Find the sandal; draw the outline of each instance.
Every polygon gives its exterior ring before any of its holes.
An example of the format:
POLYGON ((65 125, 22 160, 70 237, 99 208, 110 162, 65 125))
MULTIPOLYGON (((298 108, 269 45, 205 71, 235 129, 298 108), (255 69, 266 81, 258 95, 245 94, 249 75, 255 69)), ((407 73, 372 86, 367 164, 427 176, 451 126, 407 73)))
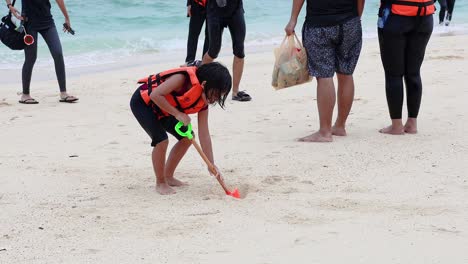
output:
POLYGON ((59 102, 72 103, 78 101, 79 99, 73 96, 67 96, 65 97, 60 99, 59 102))
POLYGON ((29 98, 24 100, 19 100, 19 103, 24 104, 36 104, 40 103, 33 98, 29 98))
POLYGON ((237 93, 237 95, 232 97, 232 100, 241 101, 250 101, 252 99, 250 95, 249 95, 245 92, 243 91, 241 91, 237 93))

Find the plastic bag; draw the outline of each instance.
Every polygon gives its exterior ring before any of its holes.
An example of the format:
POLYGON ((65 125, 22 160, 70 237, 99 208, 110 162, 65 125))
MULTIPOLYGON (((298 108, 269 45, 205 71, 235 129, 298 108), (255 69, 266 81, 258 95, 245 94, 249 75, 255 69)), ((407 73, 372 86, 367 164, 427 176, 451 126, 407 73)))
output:
POLYGON ((295 34, 294 35, 286 36, 279 48, 276 48, 274 52, 276 58, 272 76, 272 85, 276 90, 302 84, 311 81, 311 77, 309 76, 308 69, 307 54, 305 49, 295 34))

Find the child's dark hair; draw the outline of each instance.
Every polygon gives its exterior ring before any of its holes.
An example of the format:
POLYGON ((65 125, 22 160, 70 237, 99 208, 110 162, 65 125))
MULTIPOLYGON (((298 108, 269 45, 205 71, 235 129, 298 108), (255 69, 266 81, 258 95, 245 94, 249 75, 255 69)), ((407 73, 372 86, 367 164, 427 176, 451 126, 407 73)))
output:
POLYGON ((196 72, 197 77, 200 83, 206 82, 204 86, 204 91, 206 96, 209 101, 215 100, 220 106, 220 107, 224 109, 226 99, 231 89, 232 85, 232 78, 230 74, 228 69, 223 65, 217 62, 211 62, 213 63, 204 64, 199 67, 196 72))

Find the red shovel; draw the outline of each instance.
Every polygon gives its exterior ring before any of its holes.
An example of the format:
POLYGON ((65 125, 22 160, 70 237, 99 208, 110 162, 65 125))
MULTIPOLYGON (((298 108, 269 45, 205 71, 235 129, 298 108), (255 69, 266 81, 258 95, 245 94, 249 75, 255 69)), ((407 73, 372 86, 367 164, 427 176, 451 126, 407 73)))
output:
POLYGON ((184 126, 183 122, 178 122, 175 128, 176 132, 180 135, 184 137, 187 137, 195 147, 198 152, 207 165, 212 174, 217 176, 215 176, 219 183, 222 187, 227 195, 231 196, 235 198, 240 198, 240 194, 237 188, 236 188, 232 191, 229 190, 226 186, 221 176, 217 171, 217 170, 214 165, 213 165, 205 154, 200 146, 193 136, 192 131, 192 127, 190 123, 188 126, 187 131, 183 132, 180 129, 184 126))

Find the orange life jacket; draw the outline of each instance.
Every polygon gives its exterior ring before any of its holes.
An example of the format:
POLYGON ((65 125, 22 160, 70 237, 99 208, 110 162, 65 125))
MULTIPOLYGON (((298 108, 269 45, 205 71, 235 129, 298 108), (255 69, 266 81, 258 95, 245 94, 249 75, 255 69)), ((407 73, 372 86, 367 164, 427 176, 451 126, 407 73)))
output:
MULTIPOLYGON (((140 93, 142 98, 147 105, 151 105, 153 103, 150 98, 151 92, 165 81, 169 77, 175 74, 184 74, 190 78, 191 88, 182 95, 176 95, 172 93, 165 96, 166 99, 169 103, 180 111, 189 114, 198 113, 206 107, 206 103, 202 98, 203 89, 196 75, 197 67, 183 67, 169 70, 138 80, 138 84, 143 84, 140 88, 140 93)), ((156 106, 155 111, 159 118, 171 115, 170 114, 156 106)))
POLYGON ((434 0, 386 0, 382 2, 385 4, 391 4, 391 12, 394 14, 404 16, 426 16, 434 14, 436 9, 434 4, 434 0))
POLYGON ((206 1, 208 0, 194 0, 194 2, 204 7, 206 6, 206 1))

